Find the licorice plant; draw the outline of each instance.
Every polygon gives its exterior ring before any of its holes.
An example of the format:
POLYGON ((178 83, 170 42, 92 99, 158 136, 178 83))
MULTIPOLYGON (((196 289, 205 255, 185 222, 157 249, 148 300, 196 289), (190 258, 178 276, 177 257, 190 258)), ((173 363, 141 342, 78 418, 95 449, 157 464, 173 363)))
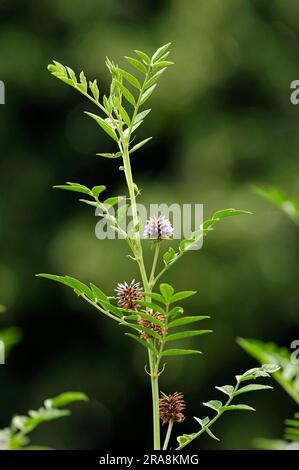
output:
MULTIPOLYGON (((90 188, 78 183, 69 182, 56 188, 77 192, 85 197, 81 201, 100 210, 102 216, 127 243, 130 250, 130 256, 138 265, 141 278, 139 282, 127 280, 115 287, 115 296, 108 296, 94 284, 87 285, 72 277, 43 274, 38 275, 56 281, 71 287, 81 297, 95 308, 102 314, 128 330, 125 334, 147 350, 148 364, 145 369, 151 380, 153 416, 153 446, 155 450, 168 449, 173 424, 184 420, 185 404, 182 393, 177 392, 167 395, 162 393, 160 398, 159 379, 165 367, 165 360, 170 356, 201 354, 198 350, 169 347, 170 343, 212 332, 210 330, 194 329, 182 330, 182 327, 206 320, 210 317, 200 315, 184 316, 182 307, 178 303, 197 293, 193 291, 175 292, 171 285, 162 282, 157 289, 159 279, 209 232, 218 221, 224 218, 237 215, 248 215, 247 211, 231 209, 222 210, 215 213, 185 240, 181 240, 177 251, 169 246, 160 257, 160 251, 172 236, 173 230, 172 224, 163 214, 150 218, 143 228, 137 205, 137 199, 140 195, 140 191, 133 178, 131 167, 131 158, 136 151, 149 142, 150 137, 135 144, 135 133, 151 110, 143 108, 158 84, 156 83, 172 63, 168 59, 170 43, 159 48, 151 57, 142 51, 135 50, 136 57, 124 57, 138 76, 127 71, 107 59, 106 64, 111 75, 110 94, 101 99, 97 81, 87 81, 83 70, 78 78, 73 70, 56 61, 47 67, 52 75, 79 91, 97 107, 101 115, 86 112, 115 143, 117 147, 115 153, 100 153, 102 157, 121 160, 120 168, 124 173, 128 191, 127 204, 120 207, 113 215, 109 209, 120 202, 119 196, 101 200, 100 196, 106 188, 102 184, 90 188), (154 246, 152 265, 148 267, 145 262, 143 244, 151 242, 154 246), (124 230, 121 221, 129 209, 132 216, 130 229, 124 230), (163 447, 161 443, 160 430, 160 418, 168 427, 163 447)), ((242 393, 272 387, 256 384, 252 384, 239 388, 242 382, 269 375, 272 371, 277 370, 276 366, 266 365, 252 370, 236 377, 236 386, 223 386, 217 388, 228 397, 224 406, 218 399, 203 403, 217 414, 212 418, 196 419, 200 427, 199 432, 178 437, 177 449, 181 449, 205 432, 217 439, 209 428, 227 410, 249 410, 254 408, 242 404, 230 405, 234 397, 242 393)))

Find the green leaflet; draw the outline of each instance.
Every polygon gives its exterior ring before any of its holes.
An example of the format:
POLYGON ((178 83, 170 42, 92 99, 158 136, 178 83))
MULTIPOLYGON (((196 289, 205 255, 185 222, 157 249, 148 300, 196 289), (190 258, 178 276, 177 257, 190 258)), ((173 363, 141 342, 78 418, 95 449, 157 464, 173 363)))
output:
POLYGON ((238 210, 230 208, 231 209, 222 210, 215 212, 212 217, 212 220, 220 220, 220 219, 234 216, 245 215, 252 215, 252 213, 248 211, 242 210, 238 210))
POLYGON ((49 274, 38 274, 37 276, 52 280, 61 283, 70 287, 74 289, 75 293, 78 295, 86 296, 93 304, 100 303, 103 308, 112 313, 117 317, 122 318, 123 314, 121 309, 111 304, 109 300, 105 294, 98 288, 95 285, 91 284, 91 289, 85 284, 78 280, 69 276, 60 276, 49 274))
POLYGON ((122 156, 122 153, 121 152, 117 152, 115 153, 98 153, 95 155, 101 156, 105 158, 112 158, 110 159, 118 158, 122 156))
POLYGON ((222 407, 222 411, 242 410, 249 411, 254 411, 256 410, 252 407, 245 404, 237 404, 239 405, 234 405, 224 406, 222 407))
POLYGON ((143 121, 143 120, 151 111, 151 109, 147 109, 137 114, 135 120, 134 119, 134 124, 136 124, 141 121, 143 121))
POLYGON ((81 71, 79 76, 80 80, 80 84, 79 86, 84 93, 88 92, 87 91, 88 85, 87 86, 87 81, 85 75, 83 71, 81 71))
POLYGON ((182 300, 186 299, 196 294, 198 292, 194 291, 182 291, 175 294, 171 297, 171 303, 174 303, 179 301, 182 300))
POLYGON ((148 137, 150 138, 147 138, 138 143, 130 149, 129 153, 131 154, 133 153, 137 150, 143 146, 149 141, 153 138, 152 137, 148 137))
POLYGON ((179 340, 188 338, 196 336, 201 335, 207 334, 212 332, 212 330, 192 330, 190 331, 185 331, 168 335, 166 336, 165 340, 166 342, 179 340))
POLYGON ((166 266, 170 264, 175 259, 177 255, 172 247, 170 247, 167 252, 165 252, 163 256, 163 260, 166 266))
POLYGON ((182 307, 177 306, 175 307, 174 307, 169 311, 168 316, 169 319, 173 317, 175 317, 184 313, 184 311, 182 307))
POLYGON ((150 57, 145 53, 142 51, 138 50, 134 50, 135 54, 146 64, 149 65, 151 61, 150 57))
POLYGON ((181 241, 179 247, 180 252, 183 253, 187 251, 205 235, 208 231, 213 230, 213 225, 222 219, 229 217, 241 215, 251 215, 251 212, 231 208, 229 209, 221 210, 214 213, 211 219, 204 221, 200 228, 191 234, 190 238, 181 241))
POLYGON ((207 319, 211 318, 208 316, 188 316, 186 317, 179 318, 168 323, 168 329, 180 326, 185 326, 183 325, 189 324, 207 319))
POLYGON ((96 207, 100 206, 99 205, 96 201, 94 201, 83 199, 79 199, 79 201, 91 206, 96 207))
POLYGON ((70 67, 66 67, 56 61, 53 61, 53 64, 48 65, 48 69, 55 77, 59 79, 63 82, 73 87, 82 93, 90 98, 90 96, 88 93, 88 86, 92 94, 92 98, 98 103, 99 97, 99 88, 98 90, 97 80, 87 82, 87 80, 85 76, 84 71, 81 71, 79 75, 79 82, 77 79, 75 72, 70 67))
MULTIPOLYGON (((83 185, 78 183, 71 182, 67 182, 67 184, 65 185, 55 185, 54 188, 55 188, 77 192, 89 195, 96 199, 98 198, 98 196, 107 188, 103 185, 95 186, 90 189, 83 185)), ((98 207, 98 201, 96 201, 85 199, 79 199, 81 203, 82 202, 88 205, 90 205, 94 207, 98 207)))
POLYGON ((215 436, 212 432, 207 425, 208 425, 209 421, 210 423, 209 417, 203 418, 205 419, 200 419, 196 417, 193 418, 200 424, 201 428, 202 429, 207 432, 208 435, 213 439, 217 441, 220 441, 220 439, 215 436))
POLYGON ((137 89, 139 90, 141 89, 141 85, 138 79, 128 72, 120 68, 118 69, 122 76, 132 85, 137 89))
MULTIPOLYGON (((146 297, 150 297, 151 298, 157 302, 164 303, 164 299, 162 295, 157 293, 151 292, 144 292, 144 294, 146 297)), ((164 310, 163 311, 164 313, 164 310)))
POLYGON ((236 376, 237 380, 240 382, 246 381, 258 378, 259 377, 269 377, 271 373, 273 373, 277 372, 280 368, 278 365, 272 364, 265 364, 260 367, 255 367, 257 368, 250 369, 244 373, 240 376, 236 376))
POLYGON ((219 441, 221 440, 217 437, 215 435, 210 429, 209 427, 206 427, 205 430, 209 436, 213 439, 217 441, 219 441))
POLYGON ((119 223, 123 218, 127 212, 127 211, 129 207, 129 205, 123 205, 117 209, 116 218, 116 219, 118 222, 119 223))
POLYGON ((231 385, 226 385, 222 386, 216 386, 215 388, 229 396, 231 396, 234 392, 234 387, 231 385))
POLYGON ((148 88, 146 90, 142 95, 140 102, 141 105, 143 105, 151 95, 156 87, 157 84, 153 84, 148 88))
POLYGON ((176 356, 185 355, 198 354, 202 354, 201 351, 188 349, 169 349, 164 351, 163 350, 162 356, 176 356))
POLYGON ((130 333, 126 333, 124 334, 134 340, 147 349, 149 349, 156 354, 158 354, 158 352, 152 342, 148 341, 146 341, 142 339, 138 336, 130 333))
POLYGON ((267 385, 259 384, 250 384, 241 388, 236 392, 235 391, 234 396, 241 395, 239 394, 250 392, 262 390, 269 389, 273 389, 273 387, 267 385))
POLYGON ((98 101, 99 99, 99 91, 97 83, 97 80, 93 80, 95 81, 89 81, 89 87, 95 100, 98 101))
POLYGON ((152 59, 152 63, 153 63, 159 59, 169 48, 171 44, 171 42, 168 43, 158 48, 154 54, 153 53, 152 59))
POLYGON ((56 189, 62 189, 77 192, 89 195, 92 195, 92 191, 88 188, 85 186, 78 183, 67 182, 67 184, 65 185, 56 185, 52 187, 56 189))
POLYGON ((60 408, 64 406, 68 405, 76 401, 87 401, 88 399, 86 395, 84 393, 80 392, 66 392, 52 398, 45 400, 44 404, 47 409, 52 408, 60 408))
POLYGON ((168 284, 164 283, 165 284, 160 284, 160 291, 163 297, 165 304, 168 305, 171 303, 171 300, 174 293, 174 290, 172 286, 168 284))
POLYGON ((98 197, 102 192, 106 190, 106 186, 100 185, 98 186, 96 186, 92 187, 91 191, 93 196, 96 197, 98 197))
POLYGON ((109 311, 115 315, 116 316, 120 318, 124 317, 123 316, 123 314, 122 309, 119 308, 111 304, 109 300, 107 301, 103 299, 99 299, 99 303, 108 311, 109 311))
POLYGON ((161 285, 160 283, 160 290, 162 297, 160 301, 164 303, 164 304, 168 306, 181 300, 187 299, 187 298, 196 294, 196 291, 183 291, 175 293, 174 289, 171 285, 166 283, 162 283, 161 285))
POLYGON ((90 285, 92 291, 94 295, 94 297, 96 301, 100 301, 104 300, 105 302, 109 302, 109 301, 108 297, 104 294, 104 292, 95 285, 92 282, 90 285))
POLYGON ((157 81, 167 68, 168 67, 165 67, 159 70, 146 82, 145 87, 146 89, 150 87, 157 81))
POLYGON ((208 402, 203 402, 203 405, 212 409, 217 412, 221 410, 222 406, 222 402, 218 400, 212 400, 208 402))
POLYGON ((117 142, 118 142, 118 138, 113 128, 109 125, 107 121, 103 119, 99 116, 89 112, 85 111, 85 115, 86 114, 96 121, 99 126, 114 140, 117 142))
POLYGON ((131 65, 144 74, 148 73, 147 72, 147 70, 144 64, 138 60, 128 56, 125 56, 125 58, 131 65))
POLYGON ((36 277, 41 277, 55 281, 66 285, 72 288, 80 295, 85 295, 90 299, 94 301, 95 299, 93 291, 86 285, 80 281, 72 277, 68 276, 61 276, 50 274, 37 274, 36 277))
POLYGON ((153 70, 155 70, 159 68, 164 68, 174 64, 174 62, 170 61, 161 61, 157 62, 153 67, 153 70))
POLYGON ((129 116, 126 110, 122 105, 118 97, 115 97, 114 100, 118 109, 119 112, 123 120, 126 124, 128 126, 130 126, 131 121, 129 116))
POLYGON ((113 206, 120 203, 120 202, 124 200, 123 196, 114 196, 116 197, 111 197, 104 200, 103 204, 107 205, 108 206, 113 206))
POLYGON ((134 107, 136 104, 136 102, 134 96, 132 94, 122 83, 118 82, 117 83, 117 84, 119 87, 121 91, 121 92, 128 102, 134 107))
POLYGON ((196 437, 196 433, 191 433, 193 434, 183 434, 182 436, 178 436, 177 439, 178 442, 180 446, 184 446, 191 442, 196 437))

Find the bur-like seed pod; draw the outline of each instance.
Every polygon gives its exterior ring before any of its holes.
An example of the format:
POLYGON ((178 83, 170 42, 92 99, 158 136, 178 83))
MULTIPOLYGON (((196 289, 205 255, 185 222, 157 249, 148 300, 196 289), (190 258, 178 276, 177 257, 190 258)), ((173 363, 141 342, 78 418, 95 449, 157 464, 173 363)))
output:
POLYGON ((169 220, 163 215, 158 217, 151 217, 147 222, 143 234, 143 236, 148 238, 155 239, 159 240, 168 239, 173 235, 173 228, 169 220))
MULTIPOLYGON (((158 325, 144 318, 140 317, 137 323, 141 326, 146 327, 162 336, 165 334, 165 329, 158 325)), ((165 317, 164 315, 157 312, 151 311, 150 311, 145 312, 149 315, 163 323, 165 323, 165 317)), ((142 331, 140 333, 140 338, 146 340, 154 338, 149 333, 142 331)))
POLYGON ((126 282, 118 284, 115 290, 117 297, 117 302, 118 306, 125 309, 129 309, 138 310, 139 307, 137 302, 145 299, 142 293, 142 288, 140 287, 140 283, 134 280, 129 284, 126 282))
POLYGON ((176 392, 173 394, 166 395, 165 393, 161 392, 159 403, 160 417, 164 425, 170 421, 176 422, 180 422, 184 421, 185 417, 182 410, 185 410, 186 406, 185 402, 183 398, 183 394, 179 392, 176 392))

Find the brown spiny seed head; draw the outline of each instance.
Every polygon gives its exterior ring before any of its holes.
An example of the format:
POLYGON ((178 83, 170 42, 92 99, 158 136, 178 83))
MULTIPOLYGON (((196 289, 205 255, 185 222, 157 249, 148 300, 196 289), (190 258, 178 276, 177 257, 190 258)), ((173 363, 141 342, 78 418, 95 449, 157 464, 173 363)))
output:
POLYGON ((165 393, 161 392, 160 400, 159 401, 160 417, 164 424, 170 422, 168 421, 180 422, 184 421, 185 417, 182 410, 185 410, 186 406, 185 402, 183 398, 183 394, 179 392, 176 392, 173 394, 166 395, 165 393))
POLYGON ((118 284, 115 290, 117 297, 117 302, 118 306, 125 309, 129 309, 138 310, 139 307, 137 302, 145 299, 143 295, 141 287, 140 288, 140 283, 134 280, 129 284, 126 282, 118 284))
MULTIPOLYGON (((141 326, 145 327, 157 333, 162 336, 165 334, 165 329, 147 319, 140 317, 138 320, 138 324, 141 326)), ((150 310, 146 312, 147 314, 163 323, 165 323, 165 317, 163 314, 150 310)), ((143 331, 142 331, 140 333, 140 338, 146 340, 154 338, 148 333, 143 331)))

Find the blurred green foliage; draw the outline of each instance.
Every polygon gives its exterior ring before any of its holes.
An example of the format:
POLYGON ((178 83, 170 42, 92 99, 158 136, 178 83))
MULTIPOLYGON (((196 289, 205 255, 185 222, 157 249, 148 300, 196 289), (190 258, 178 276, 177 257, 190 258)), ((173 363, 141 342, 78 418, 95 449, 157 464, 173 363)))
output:
POLYGON ((261 188, 255 188, 255 192, 274 204, 284 211, 290 218, 293 222, 299 225, 299 199, 293 197, 292 199, 288 198, 280 189, 276 188, 271 188, 267 189, 261 188))
POLYGON ((238 338, 238 343, 245 351, 262 364, 266 361, 272 364, 277 364, 281 369, 273 376, 276 380, 284 389, 295 402, 299 406, 299 364, 296 358, 298 351, 296 352, 296 347, 297 341, 293 342, 296 344, 291 344, 292 355, 289 349, 280 347, 274 343, 267 343, 257 340, 238 338))
MULTIPOLYGON (((39 403, 42 398, 70 388, 84 391, 93 399, 70 419, 38 430, 38 440, 58 449, 63 441, 70 448, 118 448, 130 443, 130 436, 123 433, 128 419, 137 421, 136 445, 150 446, 150 404, 142 352, 110 324, 65 290, 34 278, 34 273, 43 271, 72 275, 86 282, 93 281, 111 295, 117 282, 133 279, 138 274, 127 256, 124 242, 98 241, 94 234, 96 219, 92 209, 75 203, 73 196, 50 190, 52 186, 63 181, 78 181, 89 186, 105 183, 110 192, 122 194, 125 186, 117 163, 95 157, 96 153, 113 151, 108 141, 82 113, 88 106, 73 91, 53 80, 46 71, 47 64, 55 58, 97 79, 102 93, 108 89, 108 72, 101 66, 106 56, 122 64, 121 57, 136 48, 150 52, 163 43, 172 41, 174 66, 161 80, 158 92, 152 98, 152 113, 138 137, 155 136, 132 162, 144 202, 204 202, 205 219, 220 208, 241 207, 253 212, 254 216, 225 223, 207 239, 201 252, 189 254, 166 278, 179 289, 199 290, 200 296, 185 303, 188 311, 211 316, 214 334, 202 339, 203 355, 187 362, 183 359, 169 360, 169 372, 162 383, 162 391, 172 393, 179 385, 187 401, 187 417, 198 416, 200 403, 214 383, 226 382, 235 371, 254 365, 235 343, 236 335, 275 341, 288 347, 298 328, 298 230, 280 212, 251 191, 251 186, 277 185, 291 195, 298 195, 299 108, 289 103, 290 82, 298 77, 298 43, 299 25, 298 4, 293 0, 242 0, 159 1, 47 0, 2 0, 0 8, 0 78, 6 84, 6 104, 0 106, 1 182, 0 216, 1 220, 0 297, 14 315, 8 321, 23 328, 24 339, 11 354, 9 364, 0 368, 1 402, 0 426, 5 425, 13 413, 39 403)), ((254 436, 274 437, 281 434, 281 422, 295 411, 282 390, 256 397, 257 414, 244 417, 236 413, 218 426, 222 448, 247 448, 254 436)), ((203 439, 205 448, 214 447, 214 443, 203 439)), ((187 432, 189 427, 183 423, 180 431, 187 432)))
POLYGON ((70 411, 62 408, 76 401, 85 401, 89 399, 83 394, 79 392, 66 392, 51 399, 47 399, 44 401, 44 405, 37 410, 29 410, 28 415, 14 416, 11 421, 10 426, 0 430, 0 450, 51 450, 50 448, 41 446, 32 445, 30 442, 29 434, 41 424, 63 417, 70 415, 70 411))

